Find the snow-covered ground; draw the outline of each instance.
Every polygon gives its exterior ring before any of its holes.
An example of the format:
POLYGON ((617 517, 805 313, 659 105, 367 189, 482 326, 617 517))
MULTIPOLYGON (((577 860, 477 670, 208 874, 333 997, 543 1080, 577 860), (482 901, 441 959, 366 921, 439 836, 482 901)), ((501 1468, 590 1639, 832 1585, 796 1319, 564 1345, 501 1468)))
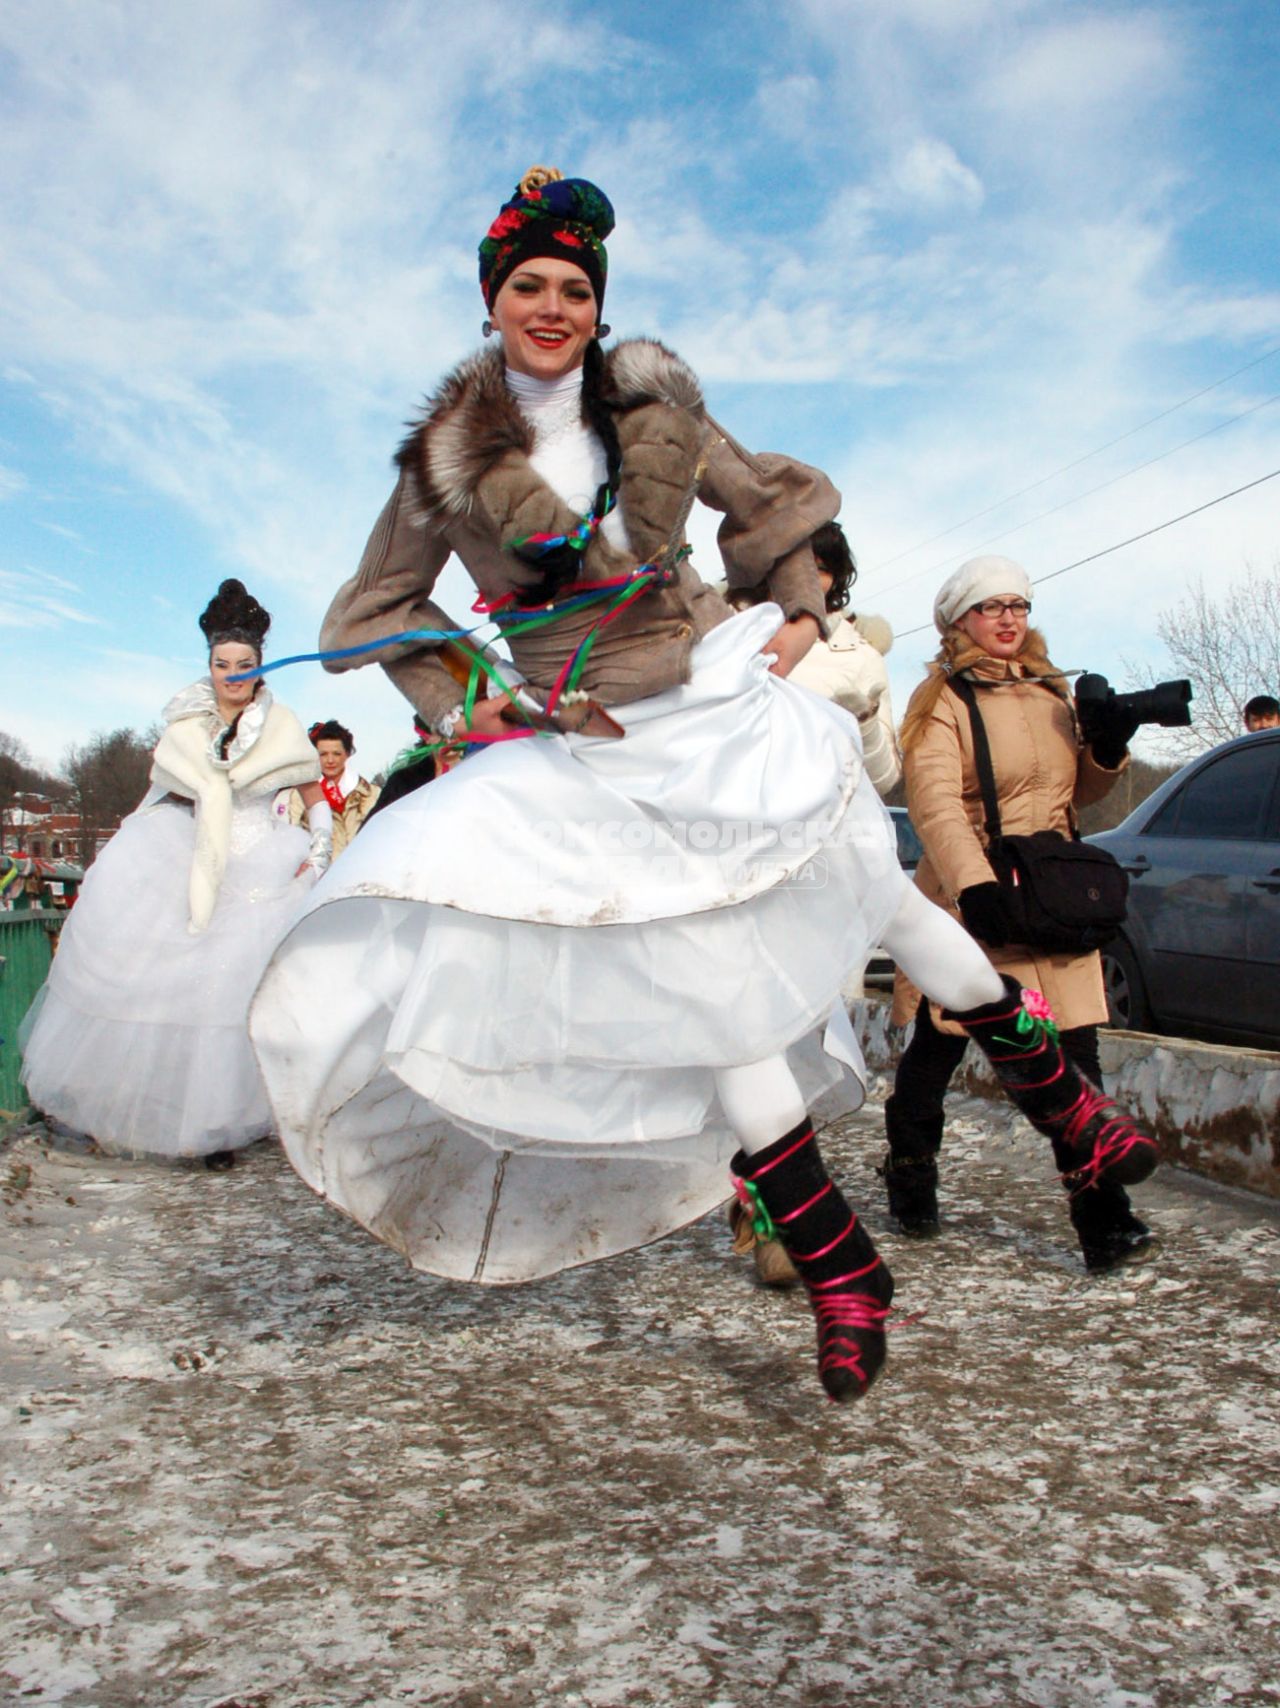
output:
POLYGON ((875 1107, 841 1124, 828 1147, 898 1275, 900 1310, 927 1314, 894 1333, 887 1372, 860 1406, 833 1408, 817 1386, 804 1301, 757 1290, 718 1216, 645 1251, 518 1290, 485 1291, 425 1279, 311 1196, 269 1144, 254 1148, 229 1175, 113 1162, 22 1131, 0 1154, 5 1405, 0 1461, 0 1701, 74 1708, 347 1708, 365 1704, 622 1708, 1020 1708, 1191 1708, 1280 1702, 1280 1359, 1277 1355, 1278 1206, 1166 1171, 1138 1194, 1165 1241, 1152 1263, 1106 1278, 1085 1277, 1044 1148, 1025 1128, 998 1131, 986 1105, 962 1103, 947 1142, 944 1236, 924 1245, 887 1233, 875 1167, 883 1144, 875 1107))

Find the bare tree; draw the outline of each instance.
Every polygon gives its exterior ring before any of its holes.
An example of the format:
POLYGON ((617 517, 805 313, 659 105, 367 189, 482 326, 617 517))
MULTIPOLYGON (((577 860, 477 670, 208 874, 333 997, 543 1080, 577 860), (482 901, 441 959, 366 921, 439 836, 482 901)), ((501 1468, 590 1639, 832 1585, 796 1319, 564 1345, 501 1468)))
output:
MULTIPOLYGON (((1172 675, 1189 677, 1194 688, 1193 723, 1189 729, 1162 732, 1161 748, 1187 757, 1244 733, 1243 706, 1257 693, 1280 694, 1280 558, 1267 573, 1247 566, 1243 578, 1208 591, 1202 578, 1195 581, 1182 601, 1160 614, 1155 627, 1172 660, 1172 675)), ((1140 672, 1146 681, 1154 679, 1150 669, 1140 672)))
POLYGON ((141 733, 126 729, 94 735, 86 744, 69 748, 64 762, 76 811, 80 814, 80 861, 86 867, 93 862, 98 836, 115 828, 123 817, 135 808, 147 791, 155 732, 141 733))

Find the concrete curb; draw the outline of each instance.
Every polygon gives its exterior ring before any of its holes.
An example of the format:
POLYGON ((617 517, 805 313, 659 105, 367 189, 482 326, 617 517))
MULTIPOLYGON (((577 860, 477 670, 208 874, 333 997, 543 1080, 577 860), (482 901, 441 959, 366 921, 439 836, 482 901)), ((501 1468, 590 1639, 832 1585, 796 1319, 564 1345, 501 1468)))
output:
MULTIPOLYGON (((1158 1134, 1166 1159, 1222 1183, 1280 1198, 1280 1053, 1103 1029, 1101 1036, 1101 1058, 1108 1089, 1124 1107, 1148 1122, 1158 1134)), ((890 1026, 890 1002, 871 995, 852 1004, 850 1014, 869 1067, 880 1072, 890 1071, 904 1047, 907 1031, 890 1026)), ((998 1096, 998 1086, 982 1055, 970 1045, 957 1076, 956 1087, 988 1098, 998 1096)))

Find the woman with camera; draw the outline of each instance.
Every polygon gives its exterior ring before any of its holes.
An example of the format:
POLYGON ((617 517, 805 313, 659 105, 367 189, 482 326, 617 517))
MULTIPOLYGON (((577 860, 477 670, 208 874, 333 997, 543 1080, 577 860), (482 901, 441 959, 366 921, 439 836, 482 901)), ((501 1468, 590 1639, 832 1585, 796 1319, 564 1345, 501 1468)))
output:
MULTIPOLYGON (((1137 720, 1115 696, 1091 708, 1085 741, 1061 676, 1047 657, 1044 639, 1029 625, 1031 586, 1023 567, 1002 556, 981 556, 965 563, 941 586, 933 615, 943 641, 927 677, 911 698, 901 733, 909 812, 926 851, 915 880, 925 895, 954 914, 986 948, 997 971, 1043 993, 1057 1018, 1064 1053, 1094 1087, 1101 1083, 1097 1028, 1108 1017, 1099 954, 1090 951, 1048 950, 1017 941, 1010 896, 991 861, 978 752, 985 733, 1001 833, 1009 837, 1047 831, 1073 836, 1075 810, 1103 797, 1119 778, 1137 720)), ((937 1180, 945 1091, 965 1051, 967 1037, 898 972, 893 1020, 916 1025, 885 1108, 888 1149, 883 1170, 891 1212, 904 1233, 927 1237, 938 1232, 937 1180)), ((1107 1270, 1141 1253, 1151 1242, 1150 1230, 1133 1214, 1124 1187, 1108 1174, 1081 1177, 1063 1135, 1050 1136, 1069 1195, 1069 1214, 1089 1270, 1107 1270)))

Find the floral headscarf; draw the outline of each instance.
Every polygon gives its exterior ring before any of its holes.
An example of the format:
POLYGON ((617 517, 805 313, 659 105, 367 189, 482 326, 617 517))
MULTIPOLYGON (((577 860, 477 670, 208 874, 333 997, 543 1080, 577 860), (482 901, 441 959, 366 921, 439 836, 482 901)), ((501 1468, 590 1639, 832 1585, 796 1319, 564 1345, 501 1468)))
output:
POLYGON ((598 313, 602 308, 607 274, 607 255, 604 242, 615 226, 612 204, 598 187, 584 179, 565 179, 555 168, 533 167, 523 177, 512 198, 505 203, 479 246, 479 279, 486 303, 490 308, 505 281, 522 262, 535 257, 557 257, 579 266, 592 283, 598 313))

